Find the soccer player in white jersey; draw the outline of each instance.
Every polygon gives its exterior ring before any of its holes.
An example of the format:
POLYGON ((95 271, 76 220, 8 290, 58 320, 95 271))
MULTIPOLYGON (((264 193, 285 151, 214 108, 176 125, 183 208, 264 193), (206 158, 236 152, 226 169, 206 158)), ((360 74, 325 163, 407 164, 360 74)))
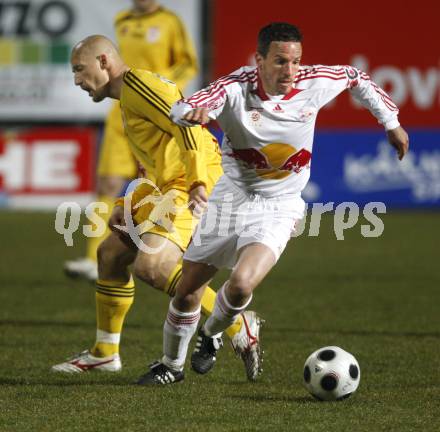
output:
POLYGON ((385 128, 390 144, 396 148, 400 160, 408 150, 409 141, 407 134, 398 121, 398 109, 387 94, 364 73, 350 66, 301 66, 302 46, 302 35, 296 27, 286 23, 271 23, 259 32, 255 67, 244 67, 218 80, 189 98, 176 102, 171 111, 171 118, 180 125, 189 127, 216 119, 224 132, 222 163, 225 172, 217 183, 209 199, 207 208, 184 256, 183 275, 177 287, 176 295, 170 304, 164 327, 164 354, 161 360, 152 364, 149 371, 139 379, 139 384, 167 384, 180 381, 184 378, 183 369, 189 342, 196 330, 200 314, 200 299, 205 288, 220 267, 232 268, 231 275, 218 292, 213 313, 199 330, 197 346, 191 357, 193 367, 215 358, 219 336, 250 303, 253 291, 276 263, 295 227, 295 222, 303 217, 305 206, 301 193, 309 179, 315 121, 320 108, 347 89, 368 109, 385 128))

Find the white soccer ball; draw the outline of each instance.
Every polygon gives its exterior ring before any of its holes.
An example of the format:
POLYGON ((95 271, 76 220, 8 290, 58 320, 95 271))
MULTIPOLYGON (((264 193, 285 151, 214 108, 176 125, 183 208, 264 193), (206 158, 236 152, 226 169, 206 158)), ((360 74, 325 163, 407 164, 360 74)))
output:
POLYGON ((304 384, 307 390, 317 399, 326 401, 341 400, 347 398, 357 390, 360 380, 360 368, 358 363, 354 356, 337 346, 328 346, 319 349, 311 354, 307 359, 304 366, 304 384))

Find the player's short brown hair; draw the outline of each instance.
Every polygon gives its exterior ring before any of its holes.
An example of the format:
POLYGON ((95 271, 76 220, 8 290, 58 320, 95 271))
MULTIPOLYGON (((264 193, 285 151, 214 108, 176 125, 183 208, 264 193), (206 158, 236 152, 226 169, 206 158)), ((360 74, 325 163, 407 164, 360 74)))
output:
POLYGON ((282 22, 273 22, 266 26, 261 29, 258 35, 257 50, 258 53, 265 57, 269 51, 270 43, 273 42, 283 41, 284 42, 302 42, 303 37, 301 32, 298 27, 288 23, 282 22))

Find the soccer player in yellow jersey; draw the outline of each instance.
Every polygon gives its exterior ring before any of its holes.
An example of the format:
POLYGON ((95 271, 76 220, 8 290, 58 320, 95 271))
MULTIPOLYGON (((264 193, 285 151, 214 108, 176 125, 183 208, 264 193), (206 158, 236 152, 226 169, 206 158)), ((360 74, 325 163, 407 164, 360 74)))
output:
MULTIPOLYGON (((127 267, 132 263, 135 275, 152 286, 173 296, 176 286, 182 275, 181 257, 189 242, 193 231, 193 216, 187 204, 200 209, 206 205, 208 194, 222 173, 217 142, 207 129, 200 127, 186 129, 176 125, 169 118, 170 107, 181 98, 181 93, 175 84, 160 76, 145 70, 131 69, 124 63, 111 41, 102 36, 90 36, 77 44, 72 51, 71 62, 76 84, 89 94, 96 103, 108 97, 120 100, 124 123, 130 146, 137 159, 146 169, 146 181, 133 191, 130 211, 126 213, 121 201, 114 207, 110 220, 111 233, 101 244, 98 250, 98 277, 96 296, 97 318, 97 333, 94 347, 63 363, 53 366, 53 371, 73 373, 89 370, 119 371, 121 367, 119 352, 120 336, 124 319, 133 301, 134 291, 134 281, 127 267), (125 227, 127 213, 141 228, 140 233, 143 247, 138 250, 129 236, 119 227, 125 227)), ((261 354, 259 336, 261 321, 255 312, 246 311, 226 331, 236 352, 244 361, 247 375, 250 380, 255 380, 261 370, 261 354)), ((202 302, 202 312, 212 313, 216 293, 208 287, 202 302)), ((201 362, 195 372, 206 373, 212 366, 212 356, 208 356, 208 363, 201 362)))
MULTIPOLYGON (((176 83, 180 90, 184 89, 190 79, 194 77, 197 72, 197 62, 194 47, 181 21, 174 13, 162 7, 154 0, 134 0, 132 9, 121 12, 115 17, 114 24, 117 41, 122 58, 127 65, 134 68, 147 70, 158 73, 176 83)), ((109 213, 100 213, 101 217, 108 221, 115 197, 118 197, 127 181, 135 177, 137 173, 137 164, 129 147, 122 123, 121 114, 119 103, 115 102, 107 116, 100 153, 97 172, 97 183, 98 201, 106 203, 109 208, 109 213)), ((86 257, 66 262, 64 268, 67 275, 73 277, 80 277, 94 281, 97 277, 97 248, 108 233, 108 229, 102 237, 91 237, 87 239, 87 248, 86 257)))

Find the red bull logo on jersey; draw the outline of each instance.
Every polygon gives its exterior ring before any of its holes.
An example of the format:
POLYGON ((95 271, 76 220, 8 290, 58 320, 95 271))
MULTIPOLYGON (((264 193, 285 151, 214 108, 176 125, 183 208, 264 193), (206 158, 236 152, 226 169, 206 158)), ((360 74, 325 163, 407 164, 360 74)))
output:
POLYGON ((256 170, 257 175, 265 179, 281 179, 286 177, 293 172, 298 173, 303 169, 310 166, 311 154, 308 150, 304 149, 298 150, 294 147, 288 144, 278 143, 272 143, 260 149, 251 148, 249 149, 233 149, 228 155, 244 163, 248 168, 252 168, 256 170))

